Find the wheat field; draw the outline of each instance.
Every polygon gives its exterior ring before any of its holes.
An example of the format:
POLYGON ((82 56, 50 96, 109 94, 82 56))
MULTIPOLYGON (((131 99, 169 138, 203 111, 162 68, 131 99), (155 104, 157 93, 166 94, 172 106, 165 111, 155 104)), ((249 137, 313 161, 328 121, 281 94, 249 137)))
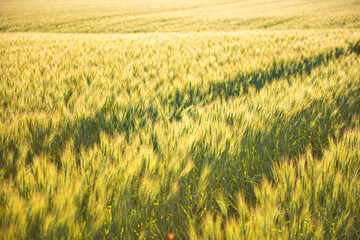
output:
POLYGON ((360 2, 356 0, 254 0, 179 0, 112 1, 88 0, 37 1, 33 0, 0 0, 0 239, 360 239, 360 2))

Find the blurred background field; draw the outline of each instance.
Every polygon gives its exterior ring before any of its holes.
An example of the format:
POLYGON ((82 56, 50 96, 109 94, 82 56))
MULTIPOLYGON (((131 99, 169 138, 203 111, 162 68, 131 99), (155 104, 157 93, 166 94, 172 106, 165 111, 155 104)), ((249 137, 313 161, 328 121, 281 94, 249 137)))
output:
POLYGON ((294 239, 360 239, 360 62, 359 1, 282 1, 164 1, 67 1, 1 0, 0 8, 0 239, 294 239))
POLYGON ((360 3, 356 0, 291 0, 276 0, 272 1, 266 0, 180 0, 144 0, 122 1, 106 0, 102 1, 96 0, 64 0, 60 1, 54 0, 40 1, 28 0, 1 0, 0 5, 0 30, 11 32, 25 31, 38 32, 49 32, 106 33, 117 32, 123 33, 146 32, 183 32, 206 31, 227 31, 257 29, 300 29, 347 28, 358 29, 360 25, 360 3))

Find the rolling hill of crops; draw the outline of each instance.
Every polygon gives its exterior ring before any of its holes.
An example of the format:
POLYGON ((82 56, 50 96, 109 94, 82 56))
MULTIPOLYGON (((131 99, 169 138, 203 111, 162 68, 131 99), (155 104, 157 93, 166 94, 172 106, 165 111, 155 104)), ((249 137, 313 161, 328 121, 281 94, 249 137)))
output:
POLYGON ((0 239, 360 239, 360 1, 246 0, 174 1, 170 0, 124 1, 75 0, 67 1, 1 0, 0 8, 0 239))

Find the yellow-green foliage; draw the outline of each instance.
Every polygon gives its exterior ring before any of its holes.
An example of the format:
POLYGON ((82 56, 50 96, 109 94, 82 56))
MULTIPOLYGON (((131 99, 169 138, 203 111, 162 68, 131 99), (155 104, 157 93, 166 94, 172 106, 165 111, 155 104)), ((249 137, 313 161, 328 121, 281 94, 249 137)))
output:
POLYGON ((62 1, 62 8, 54 1, 9 1, 0 2, 0 30, 9 32, 0 35, 0 239, 133 239, 142 238, 167 239, 173 236, 180 239, 360 239, 360 234, 360 38, 358 28, 359 4, 355 1, 181 1, 157 1, 144 5, 139 2, 62 1), (109 33, 88 34, 84 32, 114 32, 143 31, 137 34, 109 33), (78 33, 36 33, 15 31, 59 32, 83 32, 78 33), (243 29, 282 29, 236 31, 243 29), (200 30, 223 30, 219 31, 195 32, 200 30))
POLYGON ((44 1, 26 0, 1 0, 0 5, 0 31, 15 32, 25 31, 38 32, 67 32, 98 33, 105 32, 109 33, 164 32, 224 31, 259 29, 289 29, 356 28, 360 28, 360 19, 359 15, 360 7, 358 0, 234 0, 113 0, 48 0, 44 1))

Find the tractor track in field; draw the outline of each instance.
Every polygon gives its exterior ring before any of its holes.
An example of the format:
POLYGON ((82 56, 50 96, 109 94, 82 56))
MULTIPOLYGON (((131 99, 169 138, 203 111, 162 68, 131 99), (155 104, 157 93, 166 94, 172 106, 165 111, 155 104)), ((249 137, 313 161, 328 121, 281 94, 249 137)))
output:
MULTIPOLYGON (((117 133, 126 133, 125 138, 129 141, 130 135, 136 133, 138 129, 145 125, 147 121, 155 122, 164 117, 161 108, 168 105, 172 110, 172 114, 168 117, 168 121, 176 121, 181 119, 181 115, 187 108, 201 104, 208 104, 218 99, 228 100, 229 98, 246 95, 250 88, 253 87, 259 90, 267 84, 280 79, 300 75, 310 75, 313 70, 318 67, 329 63, 329 62, 354 53, 359 55, 359 51, 360 40, 356 44, 351 44, 347 47, 334 47, 324 51, 316 55, 306 56, 302 56, 299 58, 275 60, 265 68, 259 67, 248 72, 240 72, 229 78, 218 81, 210 81, 207 85, 201 84, 194 85, 188 84, 181 88, 177 88, 171 93, 164 96, 161 95, 146 102, 142 99, 119 106, 115 101, 115 96, 107 98, 103 106, 92 115, 88 116, 78 116, 73 119, 67 119, 59 123, 53 123, 52 121, 44 126, 34 120, 26 123, 30 133, 29 146, 27 156, 27 163, 31 163, 34 156, 41 152, 47 153, 56 165, 61 168, 61 153, 69 139, 74 139, 75 147, 79 154, 82 147, 88 148, 100 142, 100 133, 103 132, 111 136, 117 133), (46 148, 41 147, 41 143, 50 136, 54 136, 46 148), (57 125, 57 129, 53 128, 57 125)), ((14 158, 20 157, 21 153, 19 147, 21 144, 8 133, 3 133, 0 137, 0 162, 1 162, 5 152, 10 151, 14 152, 14 158)))

